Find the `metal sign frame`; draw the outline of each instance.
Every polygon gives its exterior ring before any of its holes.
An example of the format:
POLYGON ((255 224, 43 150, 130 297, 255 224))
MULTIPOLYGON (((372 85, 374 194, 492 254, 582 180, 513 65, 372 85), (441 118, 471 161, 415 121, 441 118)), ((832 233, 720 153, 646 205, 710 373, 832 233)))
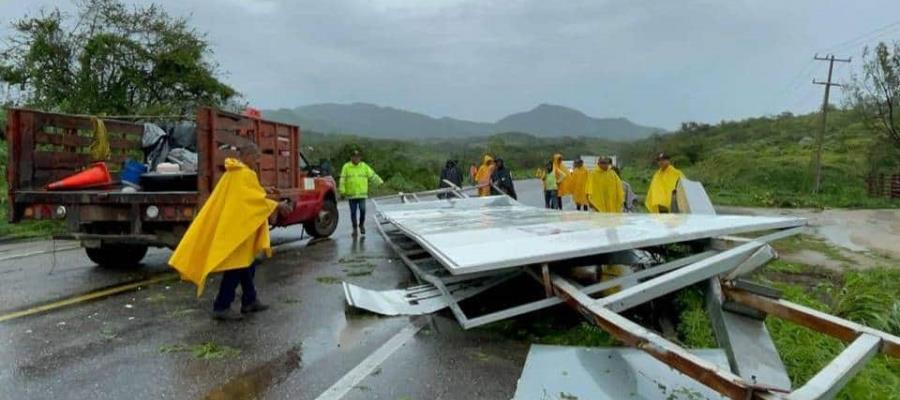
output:
MULTIPOLYGON (((741 281, 742 277, 763 266, 776 255, 767 243, 803 232, 804 227, 783 227, 772 233, 752 239, 734 237, 722 238, 697 254, 644 269, 633 274, 583 287, 561 275, 545 262, 491 271, 452 275, 432 253, 433 249, 428 249, 377 211, 378 230, 418 279, 432 285, 441 292, 459 323, 467 329, 560 304, 565 302, 590 321, 611 334, 624 344, 640 349, 687 376, 730 398, 741 399, 821 399, 833 397, 877 352, 900 358, 900 338, 893 335, 780 299, 770 290, 762 290, 741 281), (772 315, 834 337, 850 344, 842 353, 801 387, 791 390, 761 382, 751 382, 735 373, 707 361, 620 314, 635 306, 703 281, 711 281, 724 302, 757 311, 761 316, 772 315), (548 297, 472 318, 463 312, 448 285, 458 282, 476 282, 481 279, 489 288, 524 272, 543 285, 548 297), (626 284, 633 284, 609 296, 597 298, 591 297, 606 289, 626 284), (717 245, 727 241, 735 246, 729 248, 717 245)), ((405 194, 373 200, 378 210, 378 202, 394 199, 406 204, 422 202, 418 194, 405 194)), ((461 198, 467 197, 465 192, 474 188, 453 188, 424 193, 428 195, 449 194, 461 198)))

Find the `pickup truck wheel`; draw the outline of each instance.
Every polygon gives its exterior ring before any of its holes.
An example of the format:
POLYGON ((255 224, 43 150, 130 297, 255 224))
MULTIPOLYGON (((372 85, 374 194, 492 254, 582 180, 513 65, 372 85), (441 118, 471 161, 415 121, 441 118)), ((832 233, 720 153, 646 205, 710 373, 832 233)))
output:
POLYGON ((147 245, 117 244, 105 244, 98 248, 85 248, 86 253, 90 260, 102 267, 132 267, 137 266, 147 253, 148 249, 147 245))
POLYGON ((338 222, 338 211, 336 203, 333 200, 327 199, 323 202, 322 208, 314 220, 304 223, 303 226, 306 233, 315 238, 323 238, 331 236, 337 228, 338 222))

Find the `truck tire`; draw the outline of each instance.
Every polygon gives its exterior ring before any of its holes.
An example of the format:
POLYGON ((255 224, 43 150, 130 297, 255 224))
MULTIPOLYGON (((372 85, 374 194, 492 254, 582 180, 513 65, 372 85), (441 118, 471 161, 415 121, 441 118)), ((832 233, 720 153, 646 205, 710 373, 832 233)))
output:
POLYGON ((148 250, 148 246, 144 245, 124 244, 104 244, 97 248, 85 248, 86 253, 90 260, 102 267, 136 267, 144 257, 148 250))
POLYGON ((323 203, 322 208, 314 220, 306 222, 303 225, 305 232, 315 238, 323 238, 331 236, 338 226, 339 215, 336 203, 330 199, 326 199, 323 203))

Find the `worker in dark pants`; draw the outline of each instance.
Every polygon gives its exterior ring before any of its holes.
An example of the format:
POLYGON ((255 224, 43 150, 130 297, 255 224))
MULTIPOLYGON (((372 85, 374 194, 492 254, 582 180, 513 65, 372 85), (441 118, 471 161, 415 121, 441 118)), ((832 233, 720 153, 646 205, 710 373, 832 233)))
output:
POLYGON ((254 284, 255 271, 259 261, 255 260, 248 268, 230 270, 223 272, 223 276, 220 284, 219 291, 215 299, 213 307, 213 318, 221 320, 237 320, 243 318, 242 314, 264 311, 270 307, 262 303, 258 300, 256 290, 254 284), (241 285, 241 314, 235 313, 231 310, 231 305, 234 301, 238 285, 241 285))
MULTIPOLYGON (((267 310, 269 306, 259 301, 254 283, 256 269, 261 261, 258 257, 247 268, 233 269, 224 271, 217 296, 214 300, 212 318, 219 320, 239 320, 243 318, 243 314, 259 312, 267 310), (240 313, 235 312, 230 308, 236 297, 236 289, 240 284, 241 290, 241 304, 240 313)), ((293 211, 293 204, 289 201, 282 201, 269 218, 269 225, 275 225, 279 217, 285 217, 293 211)))

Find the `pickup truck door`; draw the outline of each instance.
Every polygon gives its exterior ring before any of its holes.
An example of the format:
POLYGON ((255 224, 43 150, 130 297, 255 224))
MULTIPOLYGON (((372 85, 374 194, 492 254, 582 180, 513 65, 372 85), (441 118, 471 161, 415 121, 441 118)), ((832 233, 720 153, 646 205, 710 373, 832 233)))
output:
POLYGON ((300 190, 296 202, 294 212, 286 219, 285 224, 291 224, 310 220, 320 211, 322 200, 316 186, 318 181, 309 175, 310 166, 305 157, 301 154, 299 158, 299 164, 298 173, 300 177, 300 190))

